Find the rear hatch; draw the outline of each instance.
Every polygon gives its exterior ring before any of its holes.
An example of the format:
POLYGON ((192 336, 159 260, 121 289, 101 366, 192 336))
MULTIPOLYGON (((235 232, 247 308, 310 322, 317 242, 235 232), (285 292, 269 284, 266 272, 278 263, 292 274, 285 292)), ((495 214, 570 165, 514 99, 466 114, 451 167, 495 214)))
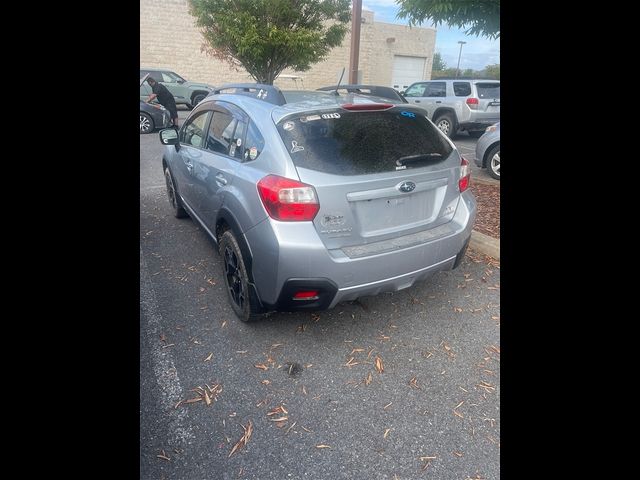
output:
POLYGON ((498 116, 500 112, 500 82, 476 82, 475 85, 477 93, 477 97, 479 101, 478 108, 479 111, 489 113, 496 113, 498 116))
MULTIPOLYGON (((379 110, 365 111, 340 108, 300 113, 287 116, 278 123, 278 130, 296 167, 301 181, 313 186, 317 192, 320 209, 314 220, 315 228, 327 248, 334 249, 408 238, 416 239, 415 233, 431 230, 450 221, 455 212, 459 198, 458 181, 460 177, 461 158, 450 143, 424 115, 425 111, 417 107, 403 105, 379 110)), ((400 240, 394 248, 409 246, 400 240)), ((438 230, 444 235, 447 228, 438 230)))

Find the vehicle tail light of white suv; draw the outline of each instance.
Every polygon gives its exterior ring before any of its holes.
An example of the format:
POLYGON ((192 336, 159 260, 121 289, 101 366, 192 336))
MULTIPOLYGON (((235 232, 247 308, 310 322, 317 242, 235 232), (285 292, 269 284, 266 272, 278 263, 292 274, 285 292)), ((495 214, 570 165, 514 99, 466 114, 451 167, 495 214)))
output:
POLYGON ((470 173, 469 163, 466 159, 462 158, 461 164, 461 168, 460 177, 458 184, 459 184, 459 189, 460 193, 464 192, 468 188, 470 181, 470 177, 471 171, 470 173))
POLYGON ((473 98, 468 98, 466 99, 466 103, 471 110, 477 110, 479 105, 479 101, 478 98, 475 98, 471 97, 473 98))
POLYGON ((268 175, 260 180, 257 185, 259 195, 264 206, 270 217, 276 220, 283 221, 312 221, 318 212, 320 207, 314 187, 310 185, 302 183, 298 181, 274 175, 268 175))

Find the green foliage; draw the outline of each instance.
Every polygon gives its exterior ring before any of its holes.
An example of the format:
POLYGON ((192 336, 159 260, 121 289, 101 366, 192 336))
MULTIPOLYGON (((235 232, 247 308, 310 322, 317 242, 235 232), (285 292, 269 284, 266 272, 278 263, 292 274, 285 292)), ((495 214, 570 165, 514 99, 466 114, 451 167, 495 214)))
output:
POLYGON ((453 27, 466 28, 465 33, 469 35, 483 36, 494 39, 500 37, 500 0, 400 0, 396 2, 400 7, 398 18, 407 18, 411 25, 418 25, 426 20, 430 20, 437 26, 443 23, 453 27))
POLYGON ((474 74, 475 73, 473 69, 469 68, 467 69, 466 69, 462 72, 461 76, 470 77, 472 77, 474 74))
POLYGON ((434 54, 432 66, 432 71, 441 71, 446 69, 447 68, 445 63, 440 53, 436 52, 434 54))
POLYGON ((290 67, 298 71, 308 71, 312 64, 322 61, 333 48, 340 45, 347 31, 351 15, 350 0, 189 0, 190 12, 196 19, 196 26, 200 28, 206 42, 202 49, 215 57, 238 67, 242 66, 259 83, 271 84, 283 70, 290 67))
POLYGON ((499 80, 500 78, 500 64, 496 64, 492 65, 489 65, 484 68, 485 78, 491 79, 495 79, 499 80))

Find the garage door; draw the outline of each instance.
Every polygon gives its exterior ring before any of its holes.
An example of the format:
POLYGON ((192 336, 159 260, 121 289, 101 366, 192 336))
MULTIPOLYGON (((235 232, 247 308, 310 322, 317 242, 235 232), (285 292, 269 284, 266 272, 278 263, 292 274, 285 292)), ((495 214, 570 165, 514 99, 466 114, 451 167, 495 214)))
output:
POLYGON ((419 81, 424 80, 424 73, 426 61, 426 57, 420 57, 400 56, 396 55, 394 58, 394 62, 392 76, 392 87, 400 90, 404 90, 413 83, 419 81))

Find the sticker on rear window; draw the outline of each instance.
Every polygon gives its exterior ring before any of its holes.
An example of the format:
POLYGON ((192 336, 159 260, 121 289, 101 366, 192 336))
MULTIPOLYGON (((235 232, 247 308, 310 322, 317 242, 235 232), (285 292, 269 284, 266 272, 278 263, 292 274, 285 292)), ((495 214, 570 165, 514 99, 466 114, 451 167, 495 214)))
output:
POLYGON ((321 119, 321 116, 319 115, 309 115, 311 116, 302 117, 301 116, 300 121, 304 123, 305 122, 317 120, 321 119))
POLYGON ((251 147, 249 151, 249 156, 251 160, 252 160, 256 158, 258 153, 257 148, 254 146, 255 147, 251 147))
POLYGON ((288 121, 283 124, 283 129, 287 131, 290 131, 294 129, 295 128, 295 124, 293 122, 289 121, 288 121))
POLYGON ((304 149, 304 147, 297 144, 299 143, 295 140, 291 142, 292 146, 291 153, 294 153, 305 150, 304 149))
POLYGON ((340 118, 340 114, 338 113, 331 113, 327 114, 322 114, 321 117, 323 119, 336 119, 340 118))
POLYGON ((402 111, 401 114, 403 116, 411 118, 415 118, 416 117, 415 113, 407 111, 402 111))

